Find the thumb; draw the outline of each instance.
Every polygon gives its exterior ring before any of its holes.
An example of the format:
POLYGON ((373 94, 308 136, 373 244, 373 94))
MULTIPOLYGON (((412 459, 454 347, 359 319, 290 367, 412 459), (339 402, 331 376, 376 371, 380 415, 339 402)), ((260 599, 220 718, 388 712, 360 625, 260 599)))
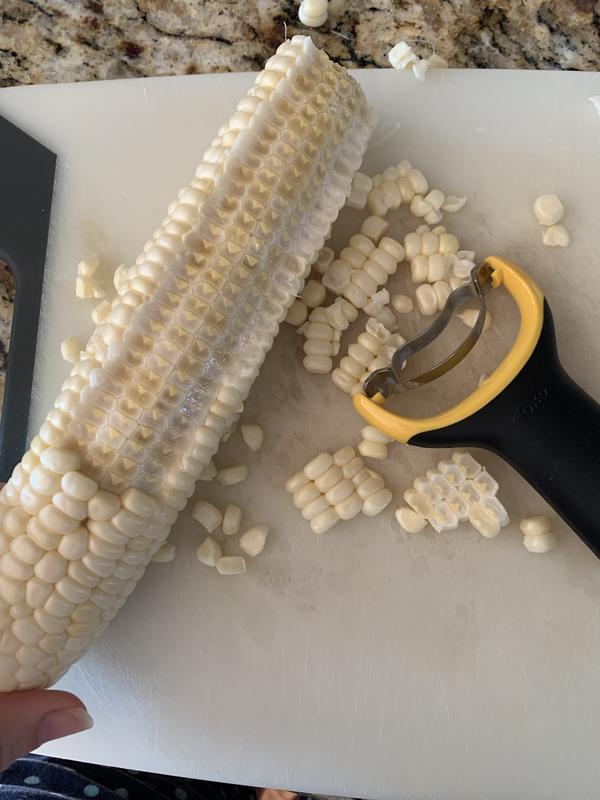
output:
POLYGON ((28 690, 4 695, 0 694, 0 771, 4 769, 18 757, 35 749, 48 741, 70 735, 90 728, 93 722, 85 707, 78 698, 68 692, 41 690, 28 690))

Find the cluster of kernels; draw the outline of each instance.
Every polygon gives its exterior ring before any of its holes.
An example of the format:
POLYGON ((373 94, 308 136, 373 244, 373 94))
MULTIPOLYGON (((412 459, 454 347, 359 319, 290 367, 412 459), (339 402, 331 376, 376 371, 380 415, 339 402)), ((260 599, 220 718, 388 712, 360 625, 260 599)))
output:
POLYGON ((428 59, 420 59, 412 49, 409 44, 404 41, 399 41, 388 54, 388 59, 393 68, 401 70, 411 68, 414 75, 419 81, 424 81, 429 68, 434 68, 447 67, 448 63, 444 58, 434 53, 428 59))
POLYGON ((401 526, 410 533, 422 530, 427 522, 438 532, 455 529, 461 521, 468 521, 479 533, 488 538, 496 536, 509 520, 506 510, 497 498, 498 483, 470 454, 456 450, 452 455, 452 460, 439 462, 437 470, 428 470, 426 475, 415 478, 412 487, 405 491, 404 498, 410 509, 397 509, 396 516, 401 526))
POLYGON ((347 354, 341 359, 338 367, 334 369, 331 376, 334 383, 345 392, 352 395, 362 390, 362 383, 368 375, 378 369, 389 367, 395 350, 404 343, 403 337, 398 334, 392 334, 380 323, 376 319, 369 318, 366 323, 365 329, 358 337, 356 341, 348 347, 347 354))
POLYGON ((428 192, 428 182, 424 175, 418 170, 413 168, 408 161, 403 160, 396 166, 390 166, 382 173, 373 177, 373 187, 369 193, 367 204, 370 212, 375 215, 384 216, 391 210, 398 210, 401 205, 410 206, 412 211, 412 202, 415 197, 421 197, 428 192))
MULTIPOLYGON (((234 504, 229 504, 223 513, 218 508, 208 501, 200 501, 193 509, 192 516, 208 531, 209 535, 205 537, 197 549, 196 554, 199 561, 207 566, 215 567, 220 574, 240 574, 246 572, 246 562, 243 556, 224 555, 222 546, 212 535, 220 525, 225 537, 236 535, 240 532, 242 517, 242 511, 240 507, 234 504)), ((247 529, 240 537, 240 547, 248 555, 255 557, 264 551, 269 530, 266 525, 260 524, 247 529)))
POLYGON ((539 554, 548 552, 555 547, 557 543, 557 539, 551 528, 551 522, 548 517, 541 515, 522 519, 519 524, 520 529, 523 534, 523 543, 528 552, 539 554))
POLYGON ((165 541, 176 514, 132 486, 119 495, 100 489, 96 482, 80 471, 81 459, 76 452, 47 445, 40 437, 36 438, 0 494, 0 645, 0 692, 46 685, 57 680, 105 628, 129 596, 150 560, 165 541))
MULTIPOLYGON (((192 183, 169 208, 168 216, 131 269, 119 271, 117 299, 88 342, 86 357, 74 366, 36 441, 40 448, 64 448, 82 459, 77 473, 112 496, 124 497, 131 486, 155 501, 159 515, 139 533, 134 513, 125 508, 104 519, 88 523, 95 539, 113 536, 114 558, 87 554, 96 564, 103 557, 102 589, 76 582, 72 575, 62 577, 67 603, 84 605, 94 593, 108 608, 102 612, 110 616, 138 578, 210 462, 224 432, 231 427, 292 300, 300 292, 308 267, 317 255, 350 189, 353 172, 359 168, 373 121, 359 85, 302 36, 283 44, 210 148, 192 183), (147 528, 159 538, 147 544, 147 528)), ((2 688, 49 683, 80 655, 105 624, 104 615, 88 635, 68 635, 56 642, 56 664, 15 678, 15 663, 0 664, 2 688)), ((24 512, 13 481, 0 502, 4 519, 32 517, 31 529, 57 536, 52 529, 62 510, 24 512)), ((14 615, 25 614, 22 587, 10 585, 0 613, 1 626, 11 626, 14 615)), ((3 524, 0 557, 9 556, 10 538, 3 524)), ((2 654, 15 645, 8 632, 0 645, 2 654)), ((84 563, 76 575, 92 583, 84 563)))
POLYGON ((556 194, 545 194, 537 197, 534 202, 533 207, 534 213, 538 221, 543 228, 542 239, 543 243, 548 246, 568 246, 570 242, 570 236, 567 230, 562 224, 558 224, 564 215, 564 206, 556 194))
POLYGON ((391 493, 385 486, 383 478, 365 467, 363 460, 352 447, 345 446, 333 454, 321 453, 309 462, 304 468, 289 479, 286 484, 286 490, 292 494, 294 504, 301 512, 303 517, 310 522, 312 530, 316 533, 324 533, 329 530, 340 520, 348 520, 354 518, 360 512, 373 516, 383 510, 391 500, 391 493))
POLYGON ((426 224, 405 235, 404 243, 406 258, 410 263, 411 280, 418 285, 415 294, 417 305, 422 314, 429 316, 442 309, 451 291, 456 287, 451 276, 451 267, 458 261, 459 243, 457 237, 447 232, 442 225, 431 230, 426 224))
POLYGON ((367 425, 361 429, 361 440, 358 446, 359 453, 364 457, 379 460, 385 460, 388 456, 388 445, 393 441, 392 438, 384 434, 375 427, 367 425))
POLYGON ((429 224, 438 224, 442 218, 442 211, 454 212, 460 210, 466 201, 466 198, 447 196, 439 189, 430 190, 426 177, 417 169, 413 168, 408 161, 403 160, 396 166, 389 166, 382 174, 372 177, 372 187, 368 195, 367 205, 372 214, 384 216, 391 210, 396 210, 402 205, 409 206, 412 213, 429 224))
POLYGON ((361 210, 366 208, 368 200, 368 196, 373 187, 373 181, 371 177, 361 172, 357 172, 353 179, 351 192, 347 201, 348 206, 361 210))
POLYGON ((303 361, 303 365, 308 372, 320 374, 329 374, 334 366, 332 358, 338 354, 340 346, 341 330, 333 327, 330 322, 327 313, 327 308, 319 307, 312 310, 306 323, 299 329, 305 338, 303 348, 305 355, 303 361))
POLYGON ((400 243, 390 237, 382 237, 389 224, 378 217, 370 217, 364 222, 360 233, 351 237, 348 247, 342 249, 338 259, 334 260, 323 275, 323 285, 334 294, 343 296, 358 309, 364 308, 380 286, 384 285, 395 272, 399 263, 404 257, 404 248, 400 243))
POLYGON ((99 263, 99 255, 95 253, 80 261, 77 266, 77 272, 75 286, 75 293, 78 298, 86 299, 89 298, 100 299, 105 296, 105 292, 100 283, 95 276, 99 263))

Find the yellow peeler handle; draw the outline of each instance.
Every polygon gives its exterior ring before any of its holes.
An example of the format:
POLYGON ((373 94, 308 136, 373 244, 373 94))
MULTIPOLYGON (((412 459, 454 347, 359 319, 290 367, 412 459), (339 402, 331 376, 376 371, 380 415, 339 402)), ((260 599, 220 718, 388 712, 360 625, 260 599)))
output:
POLYGON ((410 418, 397 415, 382 407, 383 398, 379 395, 372 400, 361 394, 355 395, 353 400, 356 410, 367 422, 398 441, 406 443, 417 434, 439 429, 461 421, 478 411, 502 392, 527 363, 540 337, 544 314, 544 300, 542 292, 529 275, 515 265, 499 257, 487 257, 483 263, 492 270, 492 284, 494 288, 504 286, 516 302, 520 312, 520 328, 512 348, 493 373, 472 394, 450 409, 437 415, 424 418, 410 418))

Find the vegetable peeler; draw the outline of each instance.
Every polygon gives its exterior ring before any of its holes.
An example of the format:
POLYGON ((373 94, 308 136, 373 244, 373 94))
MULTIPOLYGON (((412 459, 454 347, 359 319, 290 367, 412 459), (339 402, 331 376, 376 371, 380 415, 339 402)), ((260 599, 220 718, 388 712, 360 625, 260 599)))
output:
POLYGON ((600 405, 578 386, 565 371, 558 357, 552 312, 539 287, 526 272, 503 258, 489 257, 471 271, 470 281, 453 292, 435 321, 422 333, 396 350, 390 367, 372 373, 364 382, 365 393, 354 396, 354 407, 367 422, 398 441, 423 447, 474 446, 496 453, 520 473, 600 558, 600 527, 598 523, 598 493, 600 489, 600 405), (402 388, 412 389, 436 379, 460 362, 477 342, 485 321, 487 292, 503 286, 516 302, 520 315, 520 326, 512 348, 495 370, 474 392, 453 407, 437 415, 423 418, 411 418, 398 415, 383 407, 385 400, 402 388), (422 374, 411 376, 408 371, 411 358, 438 337, 448 324, 456 308, 475 300, 480 309, 475 325, 463 343, 450 355, 422 374))

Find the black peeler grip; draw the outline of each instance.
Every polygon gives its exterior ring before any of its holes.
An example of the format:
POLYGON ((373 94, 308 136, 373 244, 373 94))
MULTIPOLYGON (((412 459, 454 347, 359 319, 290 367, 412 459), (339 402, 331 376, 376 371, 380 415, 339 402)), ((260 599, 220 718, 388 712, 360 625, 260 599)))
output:
POLYGON ((409 440, 411 444, 428 447, 451 446, 475 446, 494 452, 514 467, 547 501, 599 558, 600 551, 600 405, 578 386, 564 370, 558 357, 553 319, 549 306, 545 301, 543 323, 539 340, 529 360, 509 385, 493 400, 473 415, 451 426, 416 435, 409 440))

